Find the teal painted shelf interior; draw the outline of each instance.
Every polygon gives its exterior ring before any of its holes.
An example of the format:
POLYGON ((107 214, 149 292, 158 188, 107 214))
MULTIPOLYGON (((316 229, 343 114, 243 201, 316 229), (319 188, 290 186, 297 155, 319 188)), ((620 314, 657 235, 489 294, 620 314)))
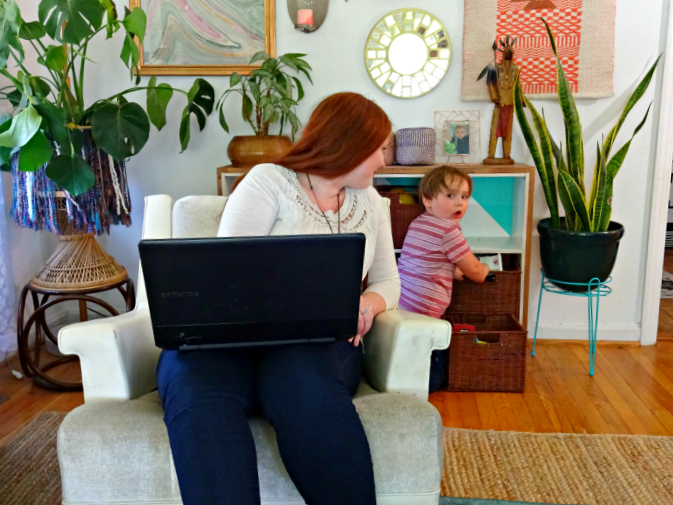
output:
MULTIPOLYGON (((473 251, 481 253, 497 252, 523 254, 523 221, 526 192, 524 177, 495 174, 472 174, 473 190, 469 209, 460 224, 473 251)), ((391 176, 387 174, 377 174, 374 185, 383 186, 399 187, 407 191, 416 192, 421 176, 391 176)))

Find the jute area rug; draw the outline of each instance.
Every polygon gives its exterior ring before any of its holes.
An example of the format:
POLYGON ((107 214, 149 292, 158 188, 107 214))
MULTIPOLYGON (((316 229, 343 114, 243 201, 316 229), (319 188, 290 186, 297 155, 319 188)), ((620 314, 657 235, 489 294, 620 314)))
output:
POLYGON ((13 439, 6 445, 0 448, 0 505, 57 505, 61 503, 61 485, 56 446, 56 438, 57 430, 66 414, 55 412, 47 412, 39 415, 13 439))
POLYGON ((541 434, 453 429, 444 429, 445 463, 442 482, 442 495, 469 498, 481 498, 562 504, 611 505, 660 505, 673 503, 673 437, 614 435, 541 434))
MULTIPOLYGON (((476 498, 561 504, 606 505, 659 505, 673 503, 673 437, 604 435, 539 434, 453 429, 444 430, 445 462, 442 483, 442 495, 463 498, 476 498)), ((61 498, 60 476, 56 452, 56 432, 65 414, 48 412, 39 415, 8 444, 0 449, 0 505, 59 505, 61 498)))

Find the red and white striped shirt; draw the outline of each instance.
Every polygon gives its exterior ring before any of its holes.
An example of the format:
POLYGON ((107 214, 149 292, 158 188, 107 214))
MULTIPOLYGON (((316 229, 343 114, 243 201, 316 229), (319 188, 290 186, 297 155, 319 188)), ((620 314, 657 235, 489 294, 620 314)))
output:
POLYGON ((399 308, 437 318, 442 316, 450 304, 456 262, 462 259, 470 249, 458 223, 452 220, 438 218, 426 212, 412 222, 407 232, 398 264, 401 283, 401 295, 399 301, 399 308))

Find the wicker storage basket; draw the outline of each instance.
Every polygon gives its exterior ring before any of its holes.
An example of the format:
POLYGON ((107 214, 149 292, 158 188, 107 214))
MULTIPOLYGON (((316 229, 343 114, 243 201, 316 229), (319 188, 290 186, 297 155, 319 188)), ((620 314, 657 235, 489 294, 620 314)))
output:
POLYGON ((466 278, 462 281, 453 281, 452 299, 447 313, 459 313, 468 312, 488 314, 497 313, 504 313, 518 315, 520 311, 521 277, 521 271, 518 265, 505 263, 505 270, 492 272, 493 278, 480 283, 473 282, 466 278))
POLYGON ((409 226, 414 219, 425 212, 425 208, 423 204, 402 204, 399 200, 400 194, 378 189, 381 196, 390 199, 390 207, 393 241, 395 249, 401 249, 409 226))
POLYGON ((398 164, 403 165, 429 165, 435 163, 435 152, 436 134, 434 128, 407 128, 396 131, 396 141, 397 145, 396 152, 396 159, 398 164))
POLYGON ((386 166, 394 165, 396 158, 396 136, 395 132, 391 132, 387 140, 387 149, 384 157, 384 161, 386 166))
POLYGON ((525 385, 527 333, 511 314, 495 314, 457 313, 444 316, 454 327, 448 354, 448 391, 476 391, 523 392, 525 385), (461 324, 474 325, 474 331, 461 331, 455 326, 461 324))

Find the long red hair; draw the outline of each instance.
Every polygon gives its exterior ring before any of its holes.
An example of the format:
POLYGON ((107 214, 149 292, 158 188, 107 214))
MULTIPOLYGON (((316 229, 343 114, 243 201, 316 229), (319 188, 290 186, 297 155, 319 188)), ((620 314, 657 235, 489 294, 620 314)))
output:
POLYGON ((391 123, 385 112, 374 102, 359 94, 350 92, 335 93, 324 99, 312 113, 301 137, 285 154, 274 162, 279 165, 297 172, 304 172, 330 179, 345 175, 359 166, 384 143, 391 131, 391 123))

